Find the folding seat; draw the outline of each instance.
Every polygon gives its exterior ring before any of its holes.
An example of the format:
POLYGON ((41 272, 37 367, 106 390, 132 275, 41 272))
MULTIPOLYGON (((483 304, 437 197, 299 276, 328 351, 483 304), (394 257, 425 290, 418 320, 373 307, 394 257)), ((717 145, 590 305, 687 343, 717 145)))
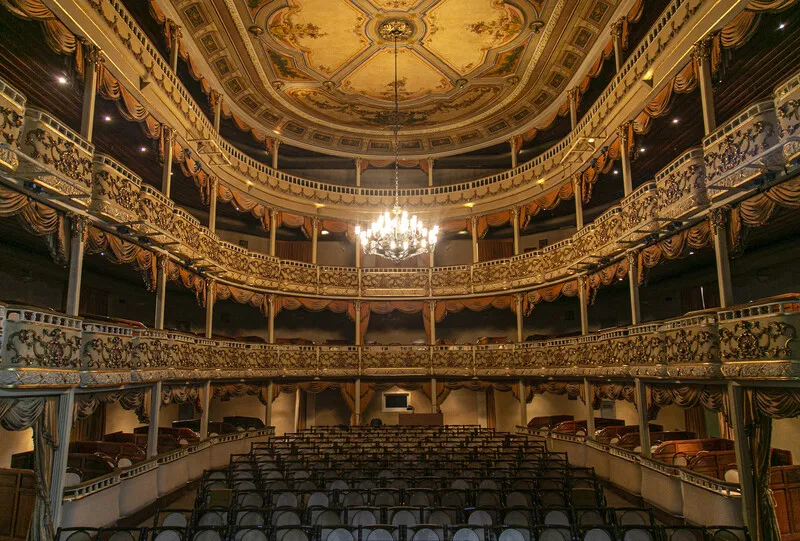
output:
POLYGON ((423 509, 423 522, 427 524, 433 524, 443 526, 457 524, 463 522, 461 507, 428 507, 423 509))
POLYGON ((444 529, 442 526, 427 524, 420 524, 411 526, 407 530, 406 537, 407 541, 444 541, 444 529))
POLYGON ((368 502, 373 505, 380 506, 391 506, 400 505, 402 501, 402 490, 395 488, 377 488, 369 491, 368 502))
POLYGON ((277 508, 295 508, 299 506, 299 500, 297 492, 290 490, 273 490, 270 495, 270 502, 272 507, 277 508))
POLYGON ((349 485, 346 480, 340 479, 328 479, 325 484, 327 490, 332 490, 341 491, 349 489, 349 485))
POLYGON ((311 528, 307 526, 293 525, 282 525, 274 527, 274 541, 311 541, 313 537, 311 528))
POLYGON ((616 531, 613 525, 593 525, 595 526, 577 527, 575 531, 577 540, 580 541, 616 541, 618 533, 616 531))
POLYGON ((621 541, 658 541, 660 538, 660 531, 659 527, 650 525, 617 525, 618 537, 621 541))
POLYGON ((741 527, 713 526, 706 526, 705 528, 707 541, 750 541, 751 537, 747 528, 741 527))
POLYGON ((520 526, 531 527, 535 522, 536 514, 533 508, 527 507, 516 507, 508 508, 501 509, 502 513, 502 524, 514 526, 520 526))
POLYGON ((275 527, 282 526, 298 526, 303 523, 303 512, 301 509, 291 508, 276 508, 271 511, 270 518, 270 524, 275 527))
POLYGON ((652 509, 648 508, 639 508, 628 507, 624 508, 613 508, 613 514, 616 526, 655 526, 656 524, 652 509))
POLYGON ((427 507, 435 505, 437 501, 438 491, 434 489, 426 488, 410 488, 405 490, 405 496, 406 504, 412 506, 422 506, 427 507))
POLYGON ((531 541, 533 536, 529 526, 513 525, 504 525, 502 526, 498 526, 495 530, 495 538, 499 541, 531 541))
POLYGON ((323 527, 318 529, 318 537, 319 541, 358 541, 359 537, 359 528, 345 525, 330 525, 330 527, 323 527))
POLYGON ((495 479, 483 479, 478 483, 478 488, 484 490, 501 490, 503 487, 503 482, 499 480, 495 479))
POLYGON ((602 491, 591 488, 573 488, 570 492, 570 498, 571 504, 575 507, 601 507, 605 505, 605 500, 602 491))
POLYGON ((513 490, 505 494, 504 503, 506 507, 530 507, 534 502, 535 496, 536 495, 526 488, 521 490, 513 490))
POLYGON ((706 529, 701 526, 686 526, 665 526, 662 529, 664 541, 706 541, 706 529))
POLYGON ((498 488, 493 490, 477 490, 475 493, 475 506, 491 506, 496 507, 502 505, 503 501, 503 494, 498 488))
POLYGON ((205 526, 196 526, 191 529, 187 537, 187 541, 226 541, 228 538, 229 529, 228 525, 214 526, 209 525, 205 526))
POLYGON ((469 505, 471 493, 467 490, 451 489, 444 489, 439 492, 439 501, 440 505, 462 508, 469 505))
POLYGON ((576 526, 580 526, 611 525, 615 524, 615 519, 613 515, 613 511, 603 507, 583 507, 573 506, 572 513, 576 526))
POLYGON ((361 506, 357 507, 346 507, 346 514, 347 524, 355 526, 371 526, 381 522, 381 510, 382 509, 370 506, 361 506))
POLYGON ((327 507, 329 508, 317 508, 311 511, 310 521, 312 525, 321 527, 334 526, 345 524, 346 522, 343 518, 344 511, 340 509, 327 507))
POLYGON ((361 541, 399 541, 405 532, 405 526, 395 526, 383 524, 377 524, 368 528, 362 527, 361 530, 361 541))
POLYGON ((368 490, 350 489, 350 490, 339 491, 339 504, 344 507, 352 507, 369 505, 370 501, 370 493, 368 490))
POLYGON ((573 539, 572 527, 568 525, 540 525, 534 527, 532 530, 536 541, 572 541, 573 539))
POLYGON ((217 527, 228 526, 230 518, 228 509, 215 507, 216 508, 199 509, 195 509, 195 513, 193 519, 193 526, 200 526, 217 527))
POLYGON ((155 527, 145 529, 143 534, 142 541, 186 541, 188 538, 189 532, 188 528, 175 526, 167 526, 163 527, 155 527))
POLYGON ((482 526, 464 525, 456 525, 448 527, 447 532, 447 537, 448 541, 490 541, 491 536, 489 529, 482 526))
POLYGON ((154 517, 153 528, 173 528, 188 529, 192 523, 194 514, 194 509, 164 509, 158 511, 154 517))
POLYGON ((416 524, 422 522, 422 507, 402 506, 395 506, 386 509, 386 515, 387 521, 393 525, 405 525, 416 524))
POLYGON ((235 525, 230 527, 230 537, 231 541, 269 541, 269 531, 266 526, 237 526, 235 525))
POLYGON ((567 506, 569 503, 567 494, 565 491, 556 489, 541 489, 536 492, 536 504, 543 506, 567 506))

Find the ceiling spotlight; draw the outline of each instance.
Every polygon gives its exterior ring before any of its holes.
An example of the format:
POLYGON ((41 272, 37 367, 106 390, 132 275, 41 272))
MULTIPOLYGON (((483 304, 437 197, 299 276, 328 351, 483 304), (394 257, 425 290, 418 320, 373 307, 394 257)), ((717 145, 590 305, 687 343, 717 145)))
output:
POLYGON ((588 143, 593 144, 595 141, 595 139, 593 138, 589 138, 588 141, 588 143))
POLYGON ((541 178, 537 180, 537 184, 542 185, 545 183, 545 179, 543 178, 541 178))
POLYGON ((644 153, 646 149, 644 148, 646 147, 640 147, 639 151, 641 152, 639 153, 644 153))
POLYGON ((615 169, 614 171, 613 169, 613 174, 616 175, 620 174, 619 173, 619 171, 615 169))
POLYGON ((677 118, 673 118, 672 122, 673 124, 677 124, 679 123, 679 119, 677 118))
POLYGON ((694 251, 690 251, 689 254, 690 255, 694 255, 695 253, 694 251))
POLYGON ((465 229, 466 230, 462 230, 457 233, 460 235, 467 235, 468 233, 469 232, 465 229))
POLYGON ((107 115, 106 114, 103 118, 104 121, 106 122, 110 122, 112 120, 111 116, 107 115))
POLYGON ((139 148, 140 152, 146 152, 147 150, 147 148, 143 146, 139 148))
POLYGON ((68 81, 66 77, 62 75, 59 75, 56 79, 59 84, 63 85, 67 84, 68 81))
POLYGON ((320 234, 323 235, 328 235, 329 233, 329 231, 324 229, 322 230, 321 230, 320 234))
POLYGON ((787 25, 787 24, 783 22, 779 24, 778 28, 779 30, 783 30, 787 25))

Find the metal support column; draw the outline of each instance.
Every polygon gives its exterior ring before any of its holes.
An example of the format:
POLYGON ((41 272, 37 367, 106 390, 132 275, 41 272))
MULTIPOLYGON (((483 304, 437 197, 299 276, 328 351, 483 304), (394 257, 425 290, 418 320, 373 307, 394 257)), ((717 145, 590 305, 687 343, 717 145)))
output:
POLYGON ((471 230, 473 259, 473 263, 479 262, 478 238, 477 227, 478 219, 474 215, 471 219, 471 230))
POLYGON ((524 379, 520 379, 518 383, 519 385, 519 410, 520 420, 519 426, 523 427, 527 427, 527 403, 526 399, 527 391, 524 379))
POLYGON ((620 144, 620 155, 623 180, 624 195, 627 196, 633 191, 632 182, 632 174, 629 148, 629 123, 626 123, 619 127, 617 131, 620 144))
POLYGON ((177 74, 177 69, 180 46, 180 40, 182 36, 182 32, 181 27, 174 23, 175 22, 167 18, 167 24, 171 26, 172 38, 170 46, 170 65, 173 72, 177 74))
POLYGON ((516 139, 512 137, 509 141, 510 146, 511 150, 511 168, 513 169, 517 167, 518 163, 518 150, 517 143, 516 139))
POLYGON ((693 54, 699 61, 699 80, 705 135, 708 135, 716 129, 716 124, 714 103, 712 78, 711 55, 712 41, 710 37, 706 37, 695 44, 693 54))
POLYGON ((587 284, 587 279, 584 275, 578 278, 579 286, 580 317, 581 325, 581 335, 587 335, 589 331, 588 328, 588 304, 586 284, 587 284))
POLYGON ((571 130, 575 130, 578 122, 577 104, 578 88, 572 88, 567 91, 567 95, 569 102, 569 112, 570 116, 571 130))
POLYGON ((79 312, 83 262, 88 223, 85 217, 75 215, 70 220, 71 232, 69 273, 66 303, 66 311, 68 315, 77 316, 79 312))
POLYGON ((752 458, 750 450, 748 435, 745 430, 744 419, 744 388, 734 382, 728 382, 729 401, 731 408, 730 424, 733 432, 737 468, 739 475, 739 483, 741 491, 741 504, 745 524, 756 538, 762 538, 757 529, 755 484, 752 473, 752 458))
POLYGON ((355 381, 354 388, 355 393, 354 400, 354 406, 355 410, 354 415, 354 422, 355 426, 360 426, 362 421, 361 416, 361 379, 357 378, 355 381))
POLYGON ((524 327, 523 300, 523 295, 518 292, 515 296, 515 301, 516 305, 515 309, 516 315, 517 339, 517 343, 523 342, 524 327))
POLYGON ((428 186, 431 187, 433 186, 433 173, 434 159, 429 157, 427 160, 428 170, 428 186))
POLYGON ((159 426, 162 388, 162 382, 158 381, 152 385, 150 392, 150 409, 149 413, 150 421, 148 429, 147 452, 147 458, 155 457, 158 453, 158 430, 159 426))
POLYGON ((217 212, 218 179, 216 176, 212 176, 209 183, 209 213, 208 228, 213 234, 216 230, 217 212))
POLYGON ((361 301, 355 299, 354 303, 355 323, 354 321, 355 329, 355 346, 361 346, 363 342, 363 338, 361 335, 360 323, 361 321, 361 301))
POLYGON ((582 201, 582 184, 580 174, 578 174, 573 177, 573 185, 574 199, 576 222, 576 226, 577 230, 581 230, 584 226, 584 221, 582 201))
POLYGON ((161 190, 165 197, 170 198, 171 190, 171 185, 173 158, 173 148, 174 134, 171 128, 165 127, 164 126, 162 136, 165 140, 162 173, 162 181, 161 190))
POLYGON ((278 212, 275 208, 269 210, 270 229, 269 234, 269 255, 276 257, 276 246, 277 224, 277 220, 278 212))
POLYGON ((167 258, 164 254, 157 257, 157 263, 155 301, 155 312, 154 325, 155 329, 160 330, 164 329, 165 305, 165 300, 167 276, 166 277, 167 262, 167 258))
POLYGON ((205 323, 205 337, 211 339, 213 334, 213 314, 216 292, 215 280, 207 279, 205 323))
POLYGON ((587 430, 586 434, 587 438, 594 439, 595 431, 595 423, 593 399, 593 390, 591 382, 588 378, 584 378, 584 387, 585 403, 587 414, 587 430))
MULTIPOLYGON (((89 142, 92 142, 97 88, 99 62, 101 61, 99 48, 89 44, 84 46, 85 56, 84 83, 80 135, 89 142)), ((81 47, 80 42, 77 46, 81 47)))
POLYGON ((311 264, 317 264, 318 245, 319 227, 319 219, 315 217, 312 220, 312 257, 311 264))
POLYGON ((221 115, 222 111, 223 97, 221 93, 214 90, 212 90, 209 96, 213 110, 213 124, 215 132, 219 134, 221 122, 221 115))
POLYGON ((520 242, 520 207, 513 207, 511 210, 511 217, 513 232, 513 251, 514 255, 518 255, 521 253, 520 242))
POLYGON ((437 413, 439 408, 438 407, 437 381, 433 376, 430 381, 431 389, 431 413, 437 413))
POLYGON ((275 343, 275 328, 274 324, 275 316, 275 309, 276 299, 274 294, 270 294, 268 297, 268 343, 273 344, 275 343))
POLYGON ((274 390, 274 384, 272 380, 270 380, 267 385, 267 403, 265 409, 265 426, 272 426, 272 409, 274 390))
POLYGON ((727 209, 722 208, 712 209, 711 215, 712 229, 712 233, 714 244, 720 302, 722 308, 732 306, 734 302, 730 269, 730 264, 728 246, 727 220, 728 218, 727 209))
POLYGON ((61 524, 62 506, 66 472, 68 464, 70 437, 73 426, 74 416, 75 389, 71 388, 59 396, 58 403, 58 446, 54 452, 51 476, 50 495, 50 512, 54 529, 58 529, 61 524))
POLYGON ((623 18, 613 24, 611 32, 613 41, 616 73, 620 71, 622 67, 622 42, 623 18))
POLYGON ((356 187, 360 187, 361 185, 361 175, 362 157, 361 159, 360 157, 355 159, 356 169, 356 187))
POLYGON ((211 388, 211 382, 210 380, 203 383, 202 394, 202 404, 203 410, 201 414, 200 429, 200 440, 208 438, 208 432, 210 409, 212 391, 211 388))
POLYGON ((281 141, 276 138, 273 143, 272 160, 272 167, 274 170, 278 170, 279 148, 281 141))
POLYGON ((648 415, 647 394, 646 384, 639 378, 635 378, 635 384, 636 400, 639 422, 641 454, 646 458, 651 458, 651 446, 648 415))
POLYGON ((430 317, 429 330, 430 328, 430 336, 429 341, 430 345, 435 345, 436 341, 436 321, 435 314, 437 301, 433 300, 429 301, 430 317))
POLYGON ((641 313, 639 291, 639 277, 638 256, 636 252, 628 252, 626 255, 628 263, 628 273, 631 311, 632 325, 637 325, 641 323, 641 313))

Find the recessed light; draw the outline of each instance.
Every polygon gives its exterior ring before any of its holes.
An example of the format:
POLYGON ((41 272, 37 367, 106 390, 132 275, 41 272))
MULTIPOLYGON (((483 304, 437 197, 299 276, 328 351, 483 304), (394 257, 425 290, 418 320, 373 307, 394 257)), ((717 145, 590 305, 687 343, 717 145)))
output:
POLYGON ((589 138, 588 141, 588 143, 593 144, 595 141, 595 139, 593 138, 589 138))
POLYGON ((58 83, 64 85, 68 83, 67 78, 62 75, 58 76, 57 77, 57 81, 58 83))
POLYGON ((679 119, 677 118, 673 118, 672 122, 673 124, 677 124, 679 123, 679 119))
POLYGON ((460 235, 467 235, 468 233, 468 231, 466 230, 462 230, 457 233, 460 235))
POLYGON ((615 169, 614 171, 613 169, 613 174, 616 175, 620 174, 619 173, 619 171, 615 169))
POLYGON ((537 184, 542 185, 545 183, 545 179, 543 178, 541 178, 537 180, 537 184))
POLYGON ((787 24, 782 22, 782 23, 779 24, 778 29, 780 30, 784 29, 787 25, 787 24))
POLYGON ((329 231, 324 229, 319 233, 322 235, 328 235, 329 233, 329 231))
POLYGON ((140 152, 146 152, 147 150, 147 148, 143 146, 139 148, 140 152))
POLYGON ((646 147, 640 147, 639 151, 641 152, 639 153, 644 153, 646 149, 644 148, 646 147))
POLYGON ((106 114, 103 118, 104 121, 106 122, 110 122, 112 120, 111 116, 107 115, 106 114))
POLYGON ((690 255, 694 255, 695 253, 694 251, 690 251, 689 254, 690 255))
POLYGON ((474 203, 470 202, 464 204, 464 207, 468 208, 472 208, 474 207, 474 203))

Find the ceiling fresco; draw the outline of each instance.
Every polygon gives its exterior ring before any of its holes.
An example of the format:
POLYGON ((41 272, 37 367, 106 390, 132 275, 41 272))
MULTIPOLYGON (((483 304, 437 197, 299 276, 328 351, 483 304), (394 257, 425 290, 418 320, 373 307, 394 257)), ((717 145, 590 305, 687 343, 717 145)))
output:
POLYGON ((380 30, 390 24, 401 24, 408 30, 398 42, 398 88, 401 118, 400 153, 410 155, 433 155, 493 144, 525 130, 564 96, 569 80, 595 60, 588 55, 601 33, 615 17, 619 0, 173 0, 182 19, 183 35, 192 39, 211 69, 210 77, 254 128, 277 135, 288 143, 330 152, 385 156, 393 154, 391 131, 394 88, 394 41, 380 30))

